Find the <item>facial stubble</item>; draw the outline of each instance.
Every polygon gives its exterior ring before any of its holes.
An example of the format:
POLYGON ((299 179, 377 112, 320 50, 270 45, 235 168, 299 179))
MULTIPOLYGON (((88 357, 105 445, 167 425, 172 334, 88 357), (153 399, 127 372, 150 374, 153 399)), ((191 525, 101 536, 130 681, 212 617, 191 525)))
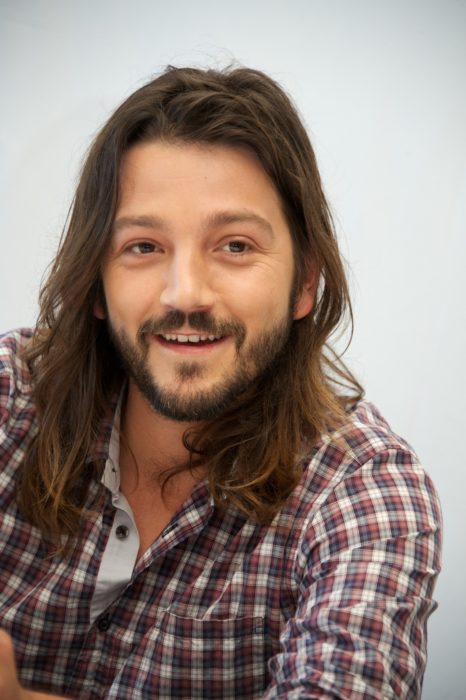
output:
POLYGON ((154 411, 165 417, 177 421, 189 421, 212 420, 228 409, 237 399, 244 392, 270 369, 289 338, 292 319, 291 311, 279 322, 248 343, 244 326, 239 321, 216 321, 209 315, 203 312, 195 312, 186 316, 181 312, 175 311, 161 319, 150 319, 139 328, 135 344, 122 329, 115 329, 109 322, 109 330, 116 350, 126 371, 154 411), (235 343, 235 362, 233 370, 209 388, 182 392, 182 386, 186 386, 208 373, 209 367, 197 361, 180 361, 176 367, 176 373, 179 384, 177 391, 164 387, 155 379, 148 362, 151 341, 151 337, 160 333, 173 332, 182 327, 187 317, 189 327, 201 333, 233 338, 235 343))

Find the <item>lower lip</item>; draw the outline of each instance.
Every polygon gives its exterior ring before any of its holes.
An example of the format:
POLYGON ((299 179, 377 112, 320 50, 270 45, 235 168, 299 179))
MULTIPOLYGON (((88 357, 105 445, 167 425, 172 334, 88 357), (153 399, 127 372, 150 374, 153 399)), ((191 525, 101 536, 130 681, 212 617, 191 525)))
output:
POLYGON ((197 343, 189 343, 183 344, 170 342, 158 335, 156 336, 152 336, 153 340, 160 346, 173 352, 184 355, 197 355, 209 353, 224 345, 228 338, 228 336, 215 341, 203 344, 197 343))

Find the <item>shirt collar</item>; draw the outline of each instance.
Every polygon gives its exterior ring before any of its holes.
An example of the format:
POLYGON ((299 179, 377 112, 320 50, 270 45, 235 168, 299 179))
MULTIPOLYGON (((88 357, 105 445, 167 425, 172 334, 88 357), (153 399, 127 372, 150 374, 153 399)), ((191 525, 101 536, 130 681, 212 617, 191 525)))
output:
MULTIPOLYGON (((105 462, 100 482, 115 496, 118 496, 120 485, 120 466, 119 462, 120 454, 120 440, 121 434, 120 429, 122 405, 126 394, 126 383, 119 392, 114 394, 110 402, 109 412, 102 420, 99 433, 91 453, 88 460, 90 462, 101 460, 105 462)), ((193 490, 193 494, 206 488, 208 489, 208 481, 205 477, 193 490)), ((209 494, 208 501, 211 508, 214 507, 214 498, 209 494)))
MULTIPOLYGON (((113 393, 109 401, 109 405, 107 413, 101 418, 94 443, 89 453, 87 460, 89 463, 101 461, 105 462, 109 458, 110 445, 115 426, 115 420, 118 408, 121 414, 121 407, 126 387, 126 385, 119 390, 113 393)), ((118 431, 119 429, 119 416, 118 418, 118 431)))
POLYGON ((123 396, 124 391, 121 391, 119 396, 114 415, 112 428, 110 438, 108 445, 108 454, 101 480, 102 484, 109 489, 114 496, 118 494, 120 486, 120 469, 119 465, 120 447, 120 432, 121 412, 123 396))

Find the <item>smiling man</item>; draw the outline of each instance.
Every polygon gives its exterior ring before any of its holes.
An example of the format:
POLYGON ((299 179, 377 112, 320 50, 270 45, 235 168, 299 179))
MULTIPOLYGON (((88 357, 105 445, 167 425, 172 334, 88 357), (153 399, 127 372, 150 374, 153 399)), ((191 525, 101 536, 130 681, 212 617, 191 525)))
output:
POLYGON ((97 316, 108 319, 113 340, 133 381, 130 385, 130 402, 141 398, 160 414, 177 421, 194 421, 214 418, 267 369, 286 341, 292 321, 309 314, 314 298, 313 278, 292 300, 294 267, 292 241, 276 190, 256 159, 248 150, 217 145, 181 144, 157 141, 135 146, 125 155, 121 170, 120 201, 116 216, 113 239, 102 270, 105 308, 97 308, 97 316))
POLYGON ((426 629, 439 562, 440 513, 435 491, 411 448, 393 432, 372 404, 362 400, 362 388, 326 343, 350 308, 343 268, 311 145, 293 106, 279 86, 261 72, 245 69, 219 71, 171 68, 126 99, 100 132, 84 165, 69 226, 41 296, 41 311, 36 328, 3 335, 0 351, 0 655, 0 698, 7 700, 61 696, 85 700, 112 698, 419 698, 426 655, 426 629))

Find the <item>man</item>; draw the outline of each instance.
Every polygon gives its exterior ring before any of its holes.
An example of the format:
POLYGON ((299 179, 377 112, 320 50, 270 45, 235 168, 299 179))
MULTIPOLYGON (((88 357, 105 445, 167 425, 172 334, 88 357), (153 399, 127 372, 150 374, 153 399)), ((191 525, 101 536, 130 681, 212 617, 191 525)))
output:
POLYGON ((41 311, 36 330, 6 334, 1 348, 0 596, 1 658, 0 698, 37 698, 46 693, 74 698, 418 698, 426 657, 426 621, 433 608, 432 590, 439 567, 439 508, 434 489, 409 446, 392 431, 374 407, 363 400, 361 386, 325 344, 349 307, 346 281, 311 145, 290 100, 270 78, 254 70, 208 71, 172 68, 127 98, 99 133, 84 166, 69 226, 41 296, 41 311))

